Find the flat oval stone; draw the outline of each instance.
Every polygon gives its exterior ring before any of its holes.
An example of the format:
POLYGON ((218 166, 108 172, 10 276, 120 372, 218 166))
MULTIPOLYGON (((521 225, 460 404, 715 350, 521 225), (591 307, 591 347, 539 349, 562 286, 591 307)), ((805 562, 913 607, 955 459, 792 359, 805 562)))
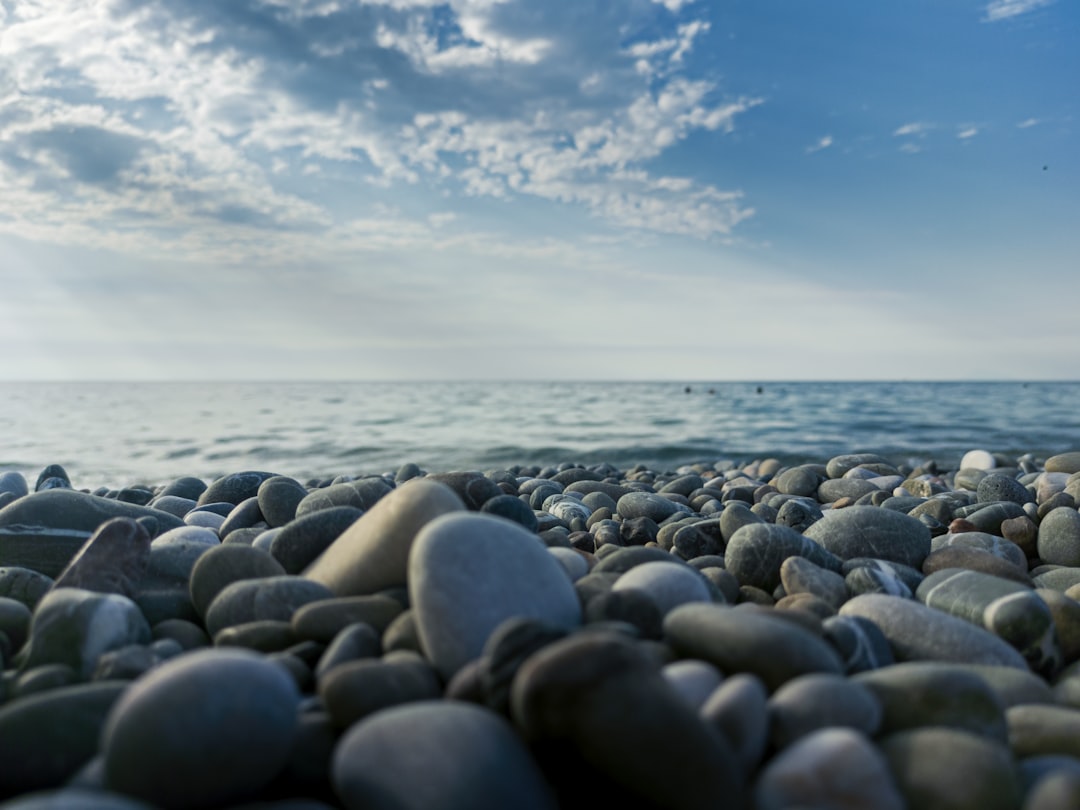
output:
POLYGON ((870 557, 899 563, 919 569, 931 549, 930 530, 918 520, 896 511, 867 506, 852 506, 844 509, 828 511, 823 518, 805 530, 804 537, 814 541, 842 560, 858 557, 870 557))
POLYGON ((728 742, 739 765, 740 774, 748 775, 753 773, 766 751, 769 733, 767 702, 768 694, 760 678, 748 673, 737 673, 723 680, 700 708, 700 716, 711 726, 720 732, 728 742))
POLYGON ((725 566, 739 581, 741 585, 757 587, 771 594, 781 582, 780 568, 787 557, 800 556, 827 570, 840 571, 841 561, 817 543, 788 527, 774 524, 761 523, 747 525, 737 530, 730 538, 724 552, 725 566))
POLYGON ((62 572, 90 537, 91 533, 82 531, 17 524, 0 528, 0 566, 4 569, 23 569, 33 571, 52 580, 62 572))
POLYGON ((1071 451, 1052 456, 1046 459, 1044 469, 1048 472, 1053 472, 1073 474, 1080 471, 1080 451, 1071 451))
POLYGON ((337 597, 319 600, 301 606, 293 613, 291 621, 293 629, 299 637, 323 643, 329 643, 344 629, 353 623, 362 622, 380 634, 405 610, 400 601, 385 595, 375 594, 367 596, 337 597))
POLYGON ((617 502, 617 512, 624 520, 634 518, 645 517, 659 523, 679 512, 691 513, 689 509, 670 499, 656 493, 635 491, 622 496, 617 502))
POLYGON ((802 738, 780 753, 765 766, 754 787, 755 810, 788 810, 799 807, 814 808, 874 808, 878 810, 906 810, 907 805, 894 785, 886 760, 866 736, 851 728, 823 728, 802 738))
POLYGON ((101 739, 106 785, 113 790, 168 808, 198 808, 225 804, 253 793, 272 781, 288 760, 297 728, 298 689, 286 671, 257 654, 237 649, 213 649, 193 652, 168 661, 136 681, 111 710, 101 739))
POLYGON ((591 802, 607 797, 613 806, 662 806, 676 809, 739 806, 742 792, 741 777, 735 770, 731 752, 723 737, 708 727, 693 707, 667 684, 655 662, 638 644, 611 633, 577 633, 543 648, 524 661, 512 684, 510 716, 524 738, 540 755, 541 765, 560 794, 591 802), (664 751, 664 762, 659 767, 654 755, 664 751), (589 772, 587 781, 579 778, 582 766, 589 772))
POLYGON ((151 640, 150 627, 138 606, 128 598, 117 594, 104 594, 72 588, 64 588, 50 591, 38 604, 31 622, 27 656, 22 668, 26 669, 47 664, 66 664, 86 680, 92 675, 98 659, 103 653, 132 644, 145 644, 151 640))
POLYGON ((261 484, 268 479, 275 477, 274 473, 269 472, 248 470, 228 474, 213 481, 199 496, 197 501, 198 505, 213 503, 227 503, 236 505, 250 498, 257 498, 258 490, 261 484))
POLYGON ((844 671, 848 674, 881 668, 893 664, 894 660, 890 644, 876 624, 864 618, 851 616, 834 616, 824 620, 822 624, 823 636, 840 655, 844 665, 844 671))
POLYGON ((927 726, 945 726, 964 730, 1003 742, 1007 741, 1004 703, 983 677, 970 667, 960 664, 948 664, 937 662, 909 662, 896 664, 853 676, 851 681, 867 689, 875 695, 882 709, 881 733, 886 734, 908 729, 927 726))
POLYGON ((947 548, 977 548, 986 551, 1011 563, 1023 571, 1027 571, 1027 558, 1022 549, 1014 543, 996 535, 980 531, 952 532, 933 538, 931 545, 933 552, 947 548))
POLYGON ((780 578, 786 594, 810 594, 820 598, 835 609, 839 609, 849 596, 845 578, 836 572, 825 569, 800 556, 793 556, 784 560, 780 569, 780 578))
POLYGON ((534 618, 571 631, 582 623, 581 602, 564 568, 550 555, 538 537, 514 522, 482 513, 459 513, 440 516, 426 525, 417 536, 409 559, 408 589, 422 648, 446 680, 480 653, 491 632, 505 619, 515 616, 534 618))
POLYGON ((936 660, 967 663, 980 663, 1028 668, 1023 656, 1006 642, 988 631, 966 621, 928 607, 913 600, 881 594, 863 594, 850 599, 840 610, 840 616, 856 616, 868 619, 877 625, 888 639, 898 660, 936 660))
POLYGON ((104 593, 114 593, 129 597, 133 596, 149 563, 151 539, 143 525, 129 518, 114 518, 102 524, 55 580, 54 588, 71 587, 104 593))
POLYGON ((465 506, 455 492, 446 485, 426 478, 411 479, 387 494, 331 544, 303 573, 304 577, 327 586, 337 596, 363 595, 406 584, 409 555, 417 535, 424 526, 439 516, 464 511, 465 506))
POLYGON ((1051 704, 1025 704, 1009 708, 1006 714, 1008 726, 1008 740, 1016 757, 1023 757, 1051 754, 1061 754, 1080 759, 1080 709, 1051 704))
POLYGON ((211 603, 222 590, 237 581, 286 575, 284 568, 267 552, 257 548, 241 544, 227 544, 214 547, 199 557, 192 569, 189 581, 189 590, 191 602, 200 617, 204 617, 211 603))
POLYGON ((883 711, 877 695, 855 680, 834 673, 814 673, 797 677, 783 684, 771 697, 768 702, 771 741, 776 748, 781 749, 791 745, 801 738, 828 727, 842 727, 854 729, 871 738, 877 733, 882 721, 883 711))
POLYGON ((158 529, 155 534, 183 525, 183 521, 167 512, 69 489, 48 489, 22 497, 0 510, 0 528, 16 525, 31 526, 41 526, 53 529, 62 529, 93 533, 103 522, 116 517, 126 517, 134 520, 149 517, 156 521, 158 529))
POLYGON ((701 659, 712 663, 725 673, 748 672, 758 675, 771 692, 797 676, 816 672, 843 673, 843 664, 835 650, 821 638, 790 621, 756 610, 717 604, 691 603, 675 608, 664 619, 665 640, 680 656, 701 659))
POLYGON ((910 808, 949 808, 953 810, 1015 810, 1021 805, 1022 787, 1009 750, 1005 745, 961 730, 941 727, 925 727, 892 734, 879 741, 878 748, 885 756, 897 787, 910 808))
POLYGON ((343 663, 327 671, 318 684, 318 693, 335 726, 344 729, 380 710, 410 702, 439 699, 442 695, 442 684, 434 669, 420 657, 408 660, 392 661, 377 659, 362 659, 343 663))
POLYGON ((640 590, 652 599, 662 616, 677 606, 691 602, 712 602, 711 596, 704 579, 696 570, 688 566, 663 562, 650 562, 637 566, 621 575, 613 587, 614 592, 629 589, 640 590))
POLYGON ((877 454, 867 453, 860 453, 856 454, 844 454, 833 457, 826 464, 826 473, 829 478, 840 478, 854 468, 868 466, 878 473, 890 474, 895 472, 895 468, 889 460, 877 454))
POLYGON ((365 513, 354 507, 344 506, 326 508, 306 514, 287 523, 280 528, 270 544, 269 552, 282 566, 288 574, 299 575, 365 513))
POLYGON ((518 735, 503 718, 486 709, 461 702, 443 701, 422 701, 387 709, 356 725, 343 735, 333 752, 332 779, 335 792, 348 810, 475 810, 556 810, 558 805, 539 768, 518 735))
POLYGON ((127 687, 126 683, 105 682, 64 686, 18 699, 0 706, 0 763, 0 798, 59 786, 70 778, 95 755, 108 712, 127 687))
POLYGON ((256 496, 259 509, 270 527, 284 526, 295 518, 298 505, 308 495, 308 490, 298 481, 287 476, 277 476, 264 480, 259 486, 256 496))
POLYGON ((33 610, 40 601, 51 588, 53 580, 49 577, 35 570, 16 566, 0 566, 0 596, 13 599, 20 602, 33 610))
POLYGON ((297 609, 310 603, 333 598, 333 593, 318 583, 296 576, 280 576, 238 581, 227 586, 217 594, 206 610, 205 619, 206 628, 212 637, 227 627, 259 620, 273 620, 290 621, 297 609))

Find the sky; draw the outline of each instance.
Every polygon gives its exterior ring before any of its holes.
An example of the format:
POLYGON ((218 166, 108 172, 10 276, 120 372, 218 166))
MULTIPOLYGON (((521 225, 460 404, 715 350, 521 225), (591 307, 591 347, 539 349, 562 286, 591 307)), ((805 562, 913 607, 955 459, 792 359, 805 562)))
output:
POLYGON ((1068 0, 132 0, 0 0, 0 380, 175 380, 560 379, 641 380, 1080 379, 1080 4, 1068 0))

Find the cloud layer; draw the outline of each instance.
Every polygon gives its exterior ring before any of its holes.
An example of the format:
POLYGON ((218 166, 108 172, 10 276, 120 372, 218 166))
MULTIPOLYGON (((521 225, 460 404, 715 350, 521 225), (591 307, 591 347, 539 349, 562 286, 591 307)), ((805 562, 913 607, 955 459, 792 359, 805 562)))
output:
POLYGON ((683 66, 709 23, 695 17, 691 2, 631 0, 614 5, 593 0, 537 4, 504 0, 265 0, 172 2, 27 0, 0 5, 0 229, 33 239, 226 260, 319 237, 319 245, 355 246, 367 234, 382 243, 403 228, 410 238, 435 242, 450 219, 439 197, 568 202, 606 226, 722 239, 752 212, 739 191, 657 171, 656 160, 695 133, 727 134, 762 99, 734 94, 713 79, 688 76, 683 66), (400 204, 411 196, 425 198, 430 210, 400 215, 400 204))

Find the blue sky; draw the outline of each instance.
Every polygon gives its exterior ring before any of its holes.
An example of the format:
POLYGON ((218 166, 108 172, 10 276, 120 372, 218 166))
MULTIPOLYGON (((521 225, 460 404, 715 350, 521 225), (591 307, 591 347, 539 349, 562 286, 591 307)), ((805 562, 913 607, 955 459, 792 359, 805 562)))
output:
POLYGON ((1080 139, 1077 135, 1080 7, 1067 0, 618 0, 184 0, 0 0, 0 379, 1077 379, 1080 371, 1080 139))

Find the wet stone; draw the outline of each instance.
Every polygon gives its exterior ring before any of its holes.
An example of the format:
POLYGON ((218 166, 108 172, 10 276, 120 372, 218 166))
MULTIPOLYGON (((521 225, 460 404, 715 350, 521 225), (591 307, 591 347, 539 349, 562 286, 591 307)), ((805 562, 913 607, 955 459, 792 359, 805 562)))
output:
POLYGON ((134 595, 149 562, 151 537, 141 524, 129 518, 114 518, 101 525, 55 580, 54 588, 70 587, 105 593, 115 593, 129 597, 134 595))

